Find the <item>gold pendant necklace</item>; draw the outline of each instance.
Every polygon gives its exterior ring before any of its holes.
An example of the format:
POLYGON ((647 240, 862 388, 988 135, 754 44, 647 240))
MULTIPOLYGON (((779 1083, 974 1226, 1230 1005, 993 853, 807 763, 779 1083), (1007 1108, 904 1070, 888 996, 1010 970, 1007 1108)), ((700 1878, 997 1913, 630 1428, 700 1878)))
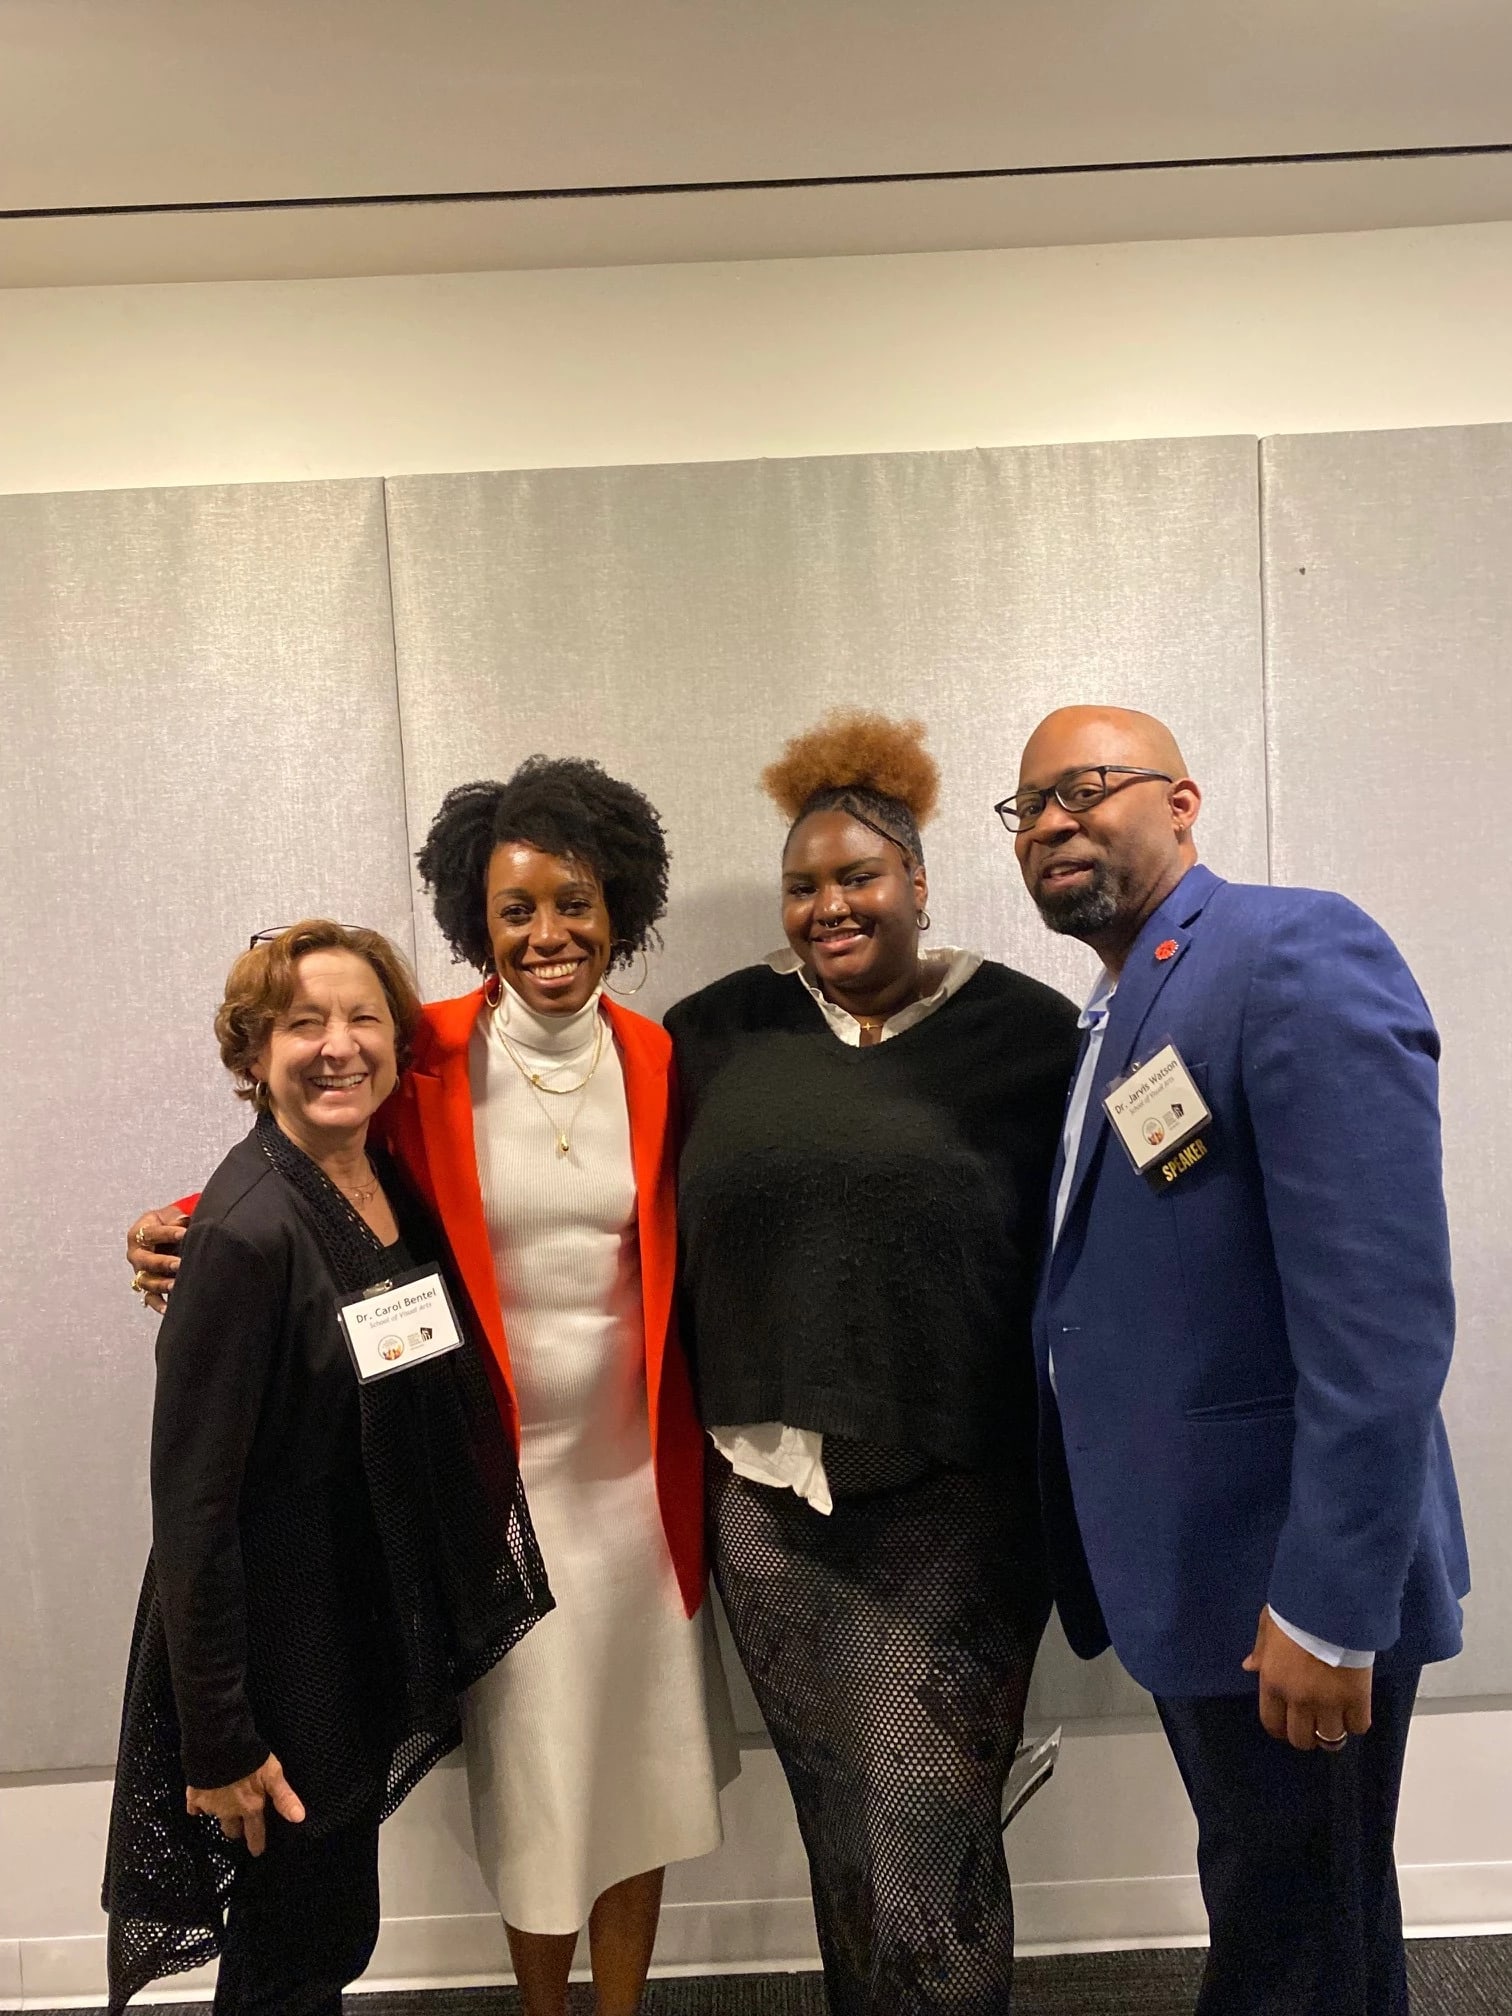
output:
POLYGON ((553 1133, 556 1157, 563 1160, 570 1155, 573 1134, 591 1083, 602 1057, 604 1036, 604 1018, 601 1014, 595 1016, 596 1026, 593 1059, 586 1074, 575 1087, 555 1087, 542 1085, 539 1074, 531 1072, 500 1029, 500 1040, 553 1133), (567 1096, 577 1094, 577 1103, 565 1125, 559 1127, 541 1096, 542 1092, 567 1096))

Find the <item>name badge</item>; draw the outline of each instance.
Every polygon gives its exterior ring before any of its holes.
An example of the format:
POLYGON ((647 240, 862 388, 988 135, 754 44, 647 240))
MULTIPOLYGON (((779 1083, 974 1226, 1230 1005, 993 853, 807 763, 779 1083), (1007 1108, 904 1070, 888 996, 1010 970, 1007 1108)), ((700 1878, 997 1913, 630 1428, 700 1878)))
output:
POLYGON ((1173 1044, 1168 1044, 1144 1064, 1137 1067, 1104 1098, 1104 1108, 1135 1169, 1157 1191, 1163 1190, 1208 1157, 1209 1146, 1205 1137, 1213 1117, 1173 1044))
POLYGON ((463 1338, 442 1276, 436 1268, 417 1268, 338 1302, 340 1318, 359 1379, 364 1383, 399 1372, 460 1348, 463 1338))

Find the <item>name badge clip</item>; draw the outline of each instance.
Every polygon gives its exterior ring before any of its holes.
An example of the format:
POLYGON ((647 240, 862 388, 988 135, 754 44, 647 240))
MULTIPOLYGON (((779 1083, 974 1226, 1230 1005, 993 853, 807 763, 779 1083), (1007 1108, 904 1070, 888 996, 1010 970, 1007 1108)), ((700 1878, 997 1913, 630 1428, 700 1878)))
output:
POLYGON ((459 1349, 465 1340, 444 1280, 436 1266, 415 1268, 338 1300, 338 1313, 357 1376, 364 1383, 400 1372, 459 1349))
POLYGON ((1207 1158, 1210 1151, 1211 1112, 1174 1045, 1169 1042, 1142 1065, 1136 1066, 1108 1092, 1103 1107, 1135 1170, 1159 1194, 1207 1158))

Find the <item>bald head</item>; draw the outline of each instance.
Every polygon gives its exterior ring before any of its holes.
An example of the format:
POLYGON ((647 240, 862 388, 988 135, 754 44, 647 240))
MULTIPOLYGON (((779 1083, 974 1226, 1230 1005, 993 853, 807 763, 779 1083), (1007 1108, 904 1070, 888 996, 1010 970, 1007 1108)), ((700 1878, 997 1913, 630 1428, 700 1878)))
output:
POLYGON ((1015 851, 1028 889, 1049 928, 1091 944, 1116 973, 1143 925, 1197 859, 1192 830, 1202 800, 1171 730, 1153 716, 1134 710, 1083 706, 1058 709, 1039 724, 1024 748, 1016 797, 1033 808, 1015 834, 1015 851))
POLYGON ((1072 705, 1054 711, 1039 724, 1024 747, 1019 780, 1021 790, 1053 779, 1069 769, 1091 764, 1126 764, 1165 772, 1178 780, 1186 775, 1186 764, 1172 731, 1154 716, 1132 709, 1072 705))

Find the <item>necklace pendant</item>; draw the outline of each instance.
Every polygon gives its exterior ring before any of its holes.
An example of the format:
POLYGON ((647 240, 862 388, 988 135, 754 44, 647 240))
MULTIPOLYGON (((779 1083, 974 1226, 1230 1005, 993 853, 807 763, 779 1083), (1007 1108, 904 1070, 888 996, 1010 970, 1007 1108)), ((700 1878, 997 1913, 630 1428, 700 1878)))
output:
POLYGON ((540 1087, 542 1083, 540 1075, 533 1072, 530 1076, 530 1081, 533 1086, 540 1087))
POLYGON ((556 1140, 556 1153, 558 1157, 566 1157, 570 1151, 570 1143, 565 1133, 559 1133, 556 1140))

